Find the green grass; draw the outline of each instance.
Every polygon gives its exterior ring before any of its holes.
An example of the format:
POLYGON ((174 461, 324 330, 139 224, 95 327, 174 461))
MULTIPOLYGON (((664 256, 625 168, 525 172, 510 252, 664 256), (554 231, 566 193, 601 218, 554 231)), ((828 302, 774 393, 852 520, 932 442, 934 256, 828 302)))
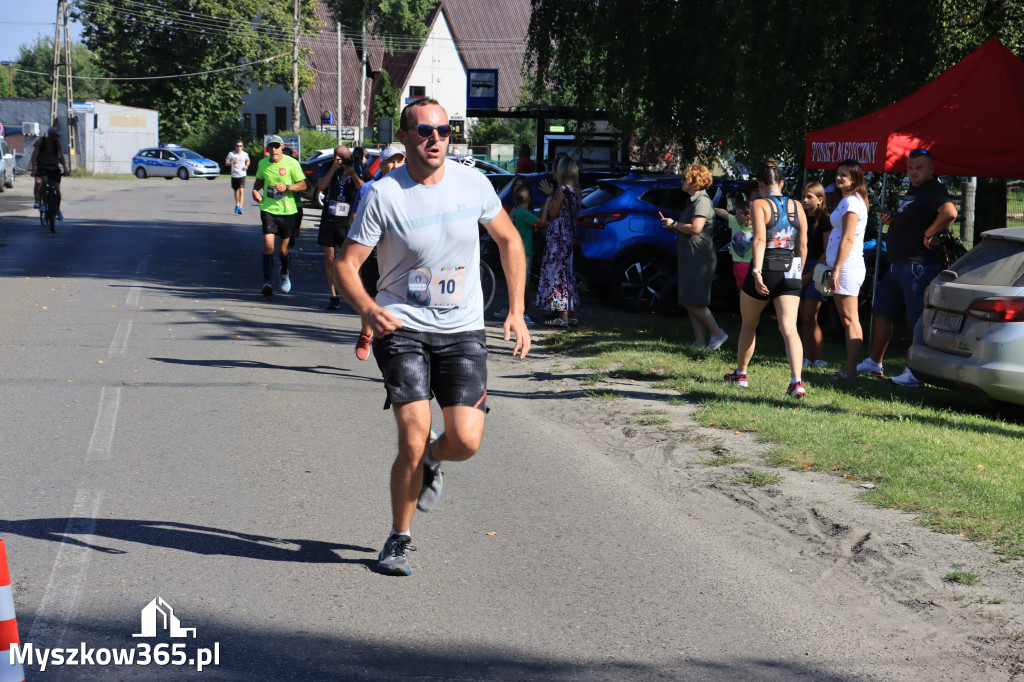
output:
POLYGON ((607 390, 603 391, 590 390, 586 391, 586 396, 594 399, 603 400, 616 400, 624 398, 623 395, 614 391, 607 390))
POLYGON ((945 579, 950 582, 966 585, 974 585, 980 582, 980 576, 970 572, 957 570, 946 574, 945 579))
POLYGON ((769 485, 775 485, 783 481, 784 477, 778 473, 770 472, 750 471, 734 479, 739 482, 748 484, 754 487, 761 487, 769 485))
MULTIPOLYGON (((785 396, 789 373, 774 319, 763 317, 757 349, 749 369, 750 387, 745 389, 725 384, 721 377, 735 366, 735 341, 715 353, 690 348, 689 324, 681 319, 652 318, 646 329, 633 326, 575 329, 548 338, 546 344, 563 354, 580 358, 576 367, 594 370, 610 378, 647 381, 658 387, 675 389, 680 395, 666 402, 692 401, 700 406, 694 414, 701 425, 755 433, 759 439, 776 445, 766 460, 775 466, 830 472, 877 485, 864 497, 877 505, 911 511, 926 527, 992 543, 997 550, 1010 557, 1024 557, 1024 424, 1018 411, 1001 414, 983 397, 935 388, 907 389, 882 380, 863 377, 849 383, 833 383, 827 378, 831 370, 805 369, 803 377, 809 396, 800 402, 785 396)), ((907 339, 899 336, 890 347, 886 371, 893 376, 902 371, 907 339)), ((835 365, 846 355, 842 345, 826 344, 826 359, 835 365)), ((719 321, 728 330, 738 329, 738 319, 720 314, 719 321)), ((612 397, 591 391, 591 397, 612 397)))
POLYGON ((718 456, 707 458, 700 458, 700 462, 705 465, 717 467, 745 461, 745 458, 732 455, 716 455, 718 456))
POLYGON ((671 420, 666 414, 664 410, 644 410, 639 413, 635 419, 635 423, 642 425, 656 425, 669 423, 671 420))
POLYGON ((72 169, 71 176, 75 178, 109 179, 134 179, 135 176, 131 174, 106 174, 94 173, 82 168, 72 169))

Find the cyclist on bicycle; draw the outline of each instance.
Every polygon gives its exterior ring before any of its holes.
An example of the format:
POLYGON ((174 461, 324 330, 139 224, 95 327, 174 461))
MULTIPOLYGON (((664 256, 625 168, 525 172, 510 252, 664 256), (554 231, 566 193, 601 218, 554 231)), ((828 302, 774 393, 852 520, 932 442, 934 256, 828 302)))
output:
POLYGON ((29 165, 29 172, 36 177, 34 208, 46 209, 42 206, 43 194, 46 183, 52 183, 56 189, 57 205, 57 219, 62 221, 63 217, 60 211, 60 202, 61 198, 60 187, 61 176, 69 167, 64 154, 59 131, 56 127, 49 127, 46 136, 37 141, 29 165))

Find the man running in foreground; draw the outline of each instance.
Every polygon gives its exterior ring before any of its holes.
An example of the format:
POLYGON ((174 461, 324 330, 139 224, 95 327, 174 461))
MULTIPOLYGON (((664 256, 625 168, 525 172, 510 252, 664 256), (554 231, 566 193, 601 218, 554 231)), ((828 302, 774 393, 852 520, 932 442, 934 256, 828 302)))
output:
POLYGON ((411 524, 416 509, 429 512, 438 502, 444 485, 440 462, 467 460, 476 453, 481 443, 486 409, 486 340, 479 272, 479 225, 483 226, 498 245, 509 291, 509 313, 503 325, 505 341, 515 336, 513 354, 525 358, 531 343, 524 318, 525 257, 521 240, 488 180, 479 171, 445 160, 449 127, 446 113, 436 100, 424 98, 407 105, 401 114, 398 138, 406 146, 406 164, 376 182, 360 205, 355 222, 336 262, 337 280, 343 297, 373 327, 373 353, 381 370, 387 393, 385 407, 392 406, 398 427, 398 453, 391 470, 392 529, 380 555, 377 571, 390 575, 410 575, 411 524), (358 269, 376 245, 380 274, 376 301, 368 295, 361 282, 358 269), (430 399, 436 396, 444 417, 444 433, 432 434, 430 399))

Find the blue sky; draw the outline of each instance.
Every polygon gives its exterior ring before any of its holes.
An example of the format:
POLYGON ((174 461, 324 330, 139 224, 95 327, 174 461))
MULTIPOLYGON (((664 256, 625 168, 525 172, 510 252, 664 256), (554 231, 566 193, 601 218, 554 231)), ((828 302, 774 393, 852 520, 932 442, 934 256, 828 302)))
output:
MULTIPOLYGON (((57 0, 0 0, 0 61, 17 59, 21 44, 34 44, 41 34, 52 38, 54 34, 57 10, 57 0)), ((72 41, 79 41, 81 37, 81 27, 72 22, 69 26, 69 34, 72 41)))

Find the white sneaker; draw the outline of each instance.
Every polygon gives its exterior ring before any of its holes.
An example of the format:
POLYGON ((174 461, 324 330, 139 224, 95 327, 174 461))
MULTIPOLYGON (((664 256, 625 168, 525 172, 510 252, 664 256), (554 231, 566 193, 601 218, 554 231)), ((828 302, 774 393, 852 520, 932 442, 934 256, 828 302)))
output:
POLYGON ((826 368, 829 366, 826 360, 816 360, 811 364, 816 368, 826 368))
POLYGON ((858 373, 874 377, 883 377, 884 375, 882 363, 875 362, 870 356, 857 365, 856 369, 858 373))
POLYGON ((803 358, 803 367, 811 367, 812 365, 811 361, 807 358, 803 358))
POLYGON ((725 342, 728 338, 728 334, 724 330, 718 335, 712 335, 706 349, 711 350, 715 350, 721 347, 725 342))
POLYGON ((924 383, 915 377, 909 367, 904 370, 903 373, 895 377, 891 377, 892 382, 900 386, 917 388, 924 386, 924 383))
POLYGON ((291 283, 290 278, 288 274, 281 274, 280 289, 282 293, 289 293, 291 290, 291 283))

